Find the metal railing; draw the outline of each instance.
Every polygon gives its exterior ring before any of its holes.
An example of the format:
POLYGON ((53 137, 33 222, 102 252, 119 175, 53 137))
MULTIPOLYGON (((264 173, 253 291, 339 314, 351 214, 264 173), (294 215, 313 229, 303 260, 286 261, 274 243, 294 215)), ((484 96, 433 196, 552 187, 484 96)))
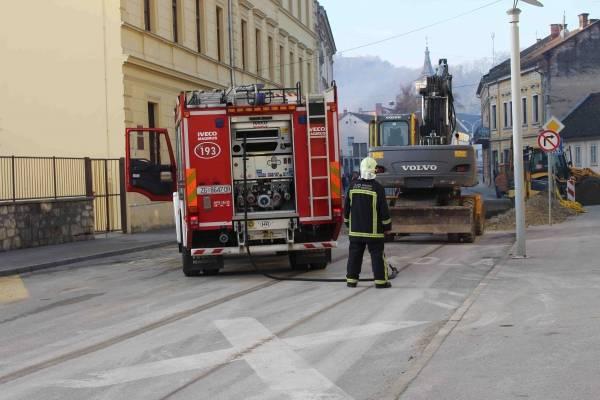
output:
POLYGON ((58 157, 44 157, 0 156, 0 202, 15 202, 33 200, 53 200, 78 197, 88 197, 93 198, 95 222, 95 232, 103 232, 125 230, 125 201, 123 184, 124 174, 124 159, 101 159, 58 157))
POLYGON ((54 199, 73 197, 80 197, 88 195, 86 191, 86 158, 42 157, 0 156, 0 201, 8 201, 54 199))

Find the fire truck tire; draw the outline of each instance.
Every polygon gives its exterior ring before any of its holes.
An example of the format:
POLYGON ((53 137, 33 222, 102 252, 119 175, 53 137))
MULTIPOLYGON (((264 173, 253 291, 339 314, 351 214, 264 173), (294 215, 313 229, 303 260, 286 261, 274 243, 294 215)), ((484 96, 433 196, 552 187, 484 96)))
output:
POLYGON ((458 234, 448 234, 448 242, 453 243, 459 243, 460 241, 460 235, 458 234))
POLYGON ((323 262, 319 263, 311 263, 310 265, 310 269, 313 270, 321 270, 326 269, 326 268, 328 264, 327 262, 323 262))
POLYGON ((202 270, 204 276, 213 276, 218 274, 219 273, 219 269, 218 268, 214 269, 208 269, 206 268, 202 270))
POLYGON ((321 270, 326 269, 327 265, 331 262, 332 258, 331 256, 332 252, 331 249, 326 249, 322 254, 322 260, 310 262, 310 269, 313 270, 321 270))
POLYGON ((193 258, 188 250, 184 247, 182 247, 182 262, 183 272, 185 276, 190 277, 199 276, 201 273, 201 269, 193 263, 193 258))
POLYGON ((290 252, 289 255, 289 260, 292 270, 307 270, 309 266, 309 264, 303 263, 302 264, 298 263, 298 259, 297 252, 290 252))

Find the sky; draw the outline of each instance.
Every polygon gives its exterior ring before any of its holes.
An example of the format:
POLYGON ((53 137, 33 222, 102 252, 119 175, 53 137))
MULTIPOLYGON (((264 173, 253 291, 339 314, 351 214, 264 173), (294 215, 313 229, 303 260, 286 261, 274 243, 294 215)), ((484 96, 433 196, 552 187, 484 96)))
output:
MULTIPOLYGON (((506 12, 514 4, 512 0, 318 0, 327 11, 339 54, 346 56, 377 56, 397 66, 422 67, 426 37, 430 47, 432 63, 436 64, 438 58, 447 58, 450 65, 485 58, 492 60, 492 33, 495 37, 495 55, 508 54, 510 50, 510 29, 506 12), (365 44, 405 33, 406 35, 378 44, 350 51, 343 51, 365 44), (446 22, 436 23, 461 14, 467 14, 446 22)), ((565 13, 568 30, 578 27, 578 15, 585 12, 590 14, 590 18, 600 18, 600 0, 540 0, 544 5, 543 9, 521 2, 518 6, 521 10, 521 49, 535 43, 536 38, 542 38, 549 35, 551 23, 562 23, 565 13)))

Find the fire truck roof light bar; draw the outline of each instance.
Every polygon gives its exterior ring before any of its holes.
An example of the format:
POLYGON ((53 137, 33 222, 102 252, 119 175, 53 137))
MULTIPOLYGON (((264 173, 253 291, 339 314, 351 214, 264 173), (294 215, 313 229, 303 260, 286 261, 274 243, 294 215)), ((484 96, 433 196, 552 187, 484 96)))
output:
POLYGON ((217 89, 209 91, 199 90, 189 91, 185 92, 186 107, 191 108, 200 108, 230 106, 259 106, 295 104, 302 104, 302 88, 299 81, 295 88, 277 88, 265 89, 263 84, 257 84, 232 87, 226 90, 221 89, 217 89))

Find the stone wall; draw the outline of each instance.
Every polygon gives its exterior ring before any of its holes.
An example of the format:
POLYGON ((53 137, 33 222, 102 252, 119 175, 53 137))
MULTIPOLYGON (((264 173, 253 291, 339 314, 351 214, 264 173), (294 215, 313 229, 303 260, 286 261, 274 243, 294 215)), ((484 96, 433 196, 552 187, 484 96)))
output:
POLYGON ((0 203, 0 251, 70 242, 94 239, 94 221, 93 198, 74 198, 67 199, 32 201, 25 201, 13 203, 0 203))

